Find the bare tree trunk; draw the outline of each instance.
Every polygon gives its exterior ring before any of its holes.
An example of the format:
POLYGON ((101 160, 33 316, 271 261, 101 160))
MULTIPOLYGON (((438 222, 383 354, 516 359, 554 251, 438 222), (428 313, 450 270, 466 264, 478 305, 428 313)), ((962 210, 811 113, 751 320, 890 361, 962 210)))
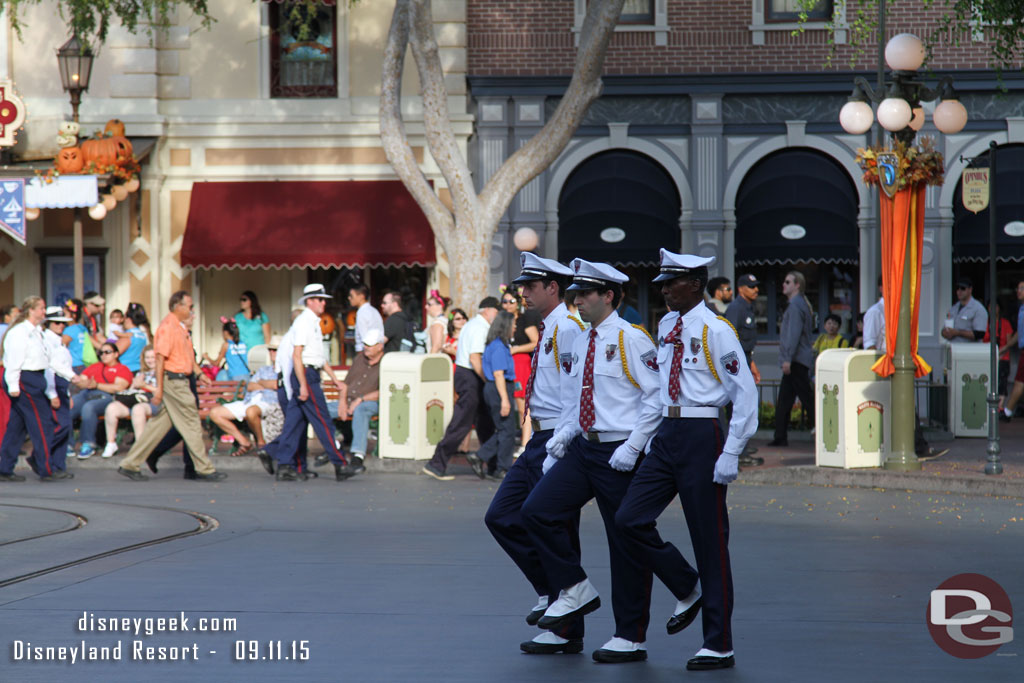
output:
POLYGON ((383 67, 380 123, 382 142, 390 164, 423 210, 449 259, 452 299, 471 314, 487 292, 491 245, 499 222, 517 192, 552 163, 570 141, 590 104, 600 95, 602 84, 600 77, 607 49, 625 0, 589 0, 572 79, 556 111, 543 128, 500 167, 479 195, 452 129, 447 104, 447 95, 434 32, 430 0, 397 0, 388 36, 383 67), (443 205, 433 191, 416 162, 401 119, 400 102, 401 79, 406 47, 411 46, 421 83, 427 144, 452 194, 453 212, 443 205))

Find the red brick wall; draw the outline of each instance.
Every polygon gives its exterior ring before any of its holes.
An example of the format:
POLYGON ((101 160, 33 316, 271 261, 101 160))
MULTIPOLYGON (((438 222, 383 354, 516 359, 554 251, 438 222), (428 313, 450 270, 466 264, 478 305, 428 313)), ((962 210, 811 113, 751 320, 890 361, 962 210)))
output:
MULTIPOLYGON (((657 47, 653 33, 616 33, 604 67, 607 74, 624 75, 652 74, 822 71, 828 51, 827 32, 813 29, 794 37, 787 31, 765 32, 765 46, 752 45, 750 0, 668 0, 669 45, 657 47)), ((469 75, 477 76, 495 75, 518 76, 570 75, 575 55, 572 0, 468 0, 469 75)), ((887 22, 887 35, 910 31, 923 38, 934 29, 939 12, 926 12, 919 0, 900 0, 891 8, 887 22)), ((944 46, 937 48, 930 65, 937 69, 975 69, 988 67, 988 44, 972 42, 968 35, 960 47, 944 46)), ((841 45, 831 70, 850 71, 850 60, 854 50, 841 45)), ((876 47, 871 46, 852 69, 874 70, 876 47)), ((855 16, 856 0, 848 0, 847 17, 855 16)))

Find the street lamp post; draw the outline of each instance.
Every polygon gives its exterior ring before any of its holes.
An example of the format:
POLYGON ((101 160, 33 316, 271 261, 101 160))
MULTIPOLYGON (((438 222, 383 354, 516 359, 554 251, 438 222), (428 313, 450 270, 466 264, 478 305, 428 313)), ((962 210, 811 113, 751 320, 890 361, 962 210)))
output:
MULTIPOLYGON (((70 94, 72 109, 72 120, 77 123, 79 119, 79 108, 82 93, 88 90, 94 56, 90 48, 82 43, 76 33, 56 51, 63 89, 70 94)), ((81 299, 84 291, 83 276, 83 245, 82 212, 81 207, 76 207, 74 211, 73 226, 73 252, 74 286, 75 297, 81 299)))
MULTIPOLYGON (((885 61, 891 71, 889 83, 875 91, 863 77, 855 77, 853 93, 838 115, 845 132, 857 135, 867 133, 875 117, 869 102, 877 103, 877 120, 895 139, 909 146, 924 123, 924 111, 920 103, 941 98, 933 114, 933 121, 938 129, 945 134, 955 134, 966 125, 967 113, 953 91, 951 76, 942 77, 936 89, 929 88, 917 78, 917 71, 924 63, 925 51, 922 41, 914 35, 905 33, 891 38, 884 50, 885 61)), ((891 451, 884 464, 885 469, 906 471, 921 469, 914 450, 914 432, 916 421, 914 386, 914 365, 910 341, 911 321, 910 263, 911 248, 905 251, 902 289, 898 294, 900 305, 894 361, 895 370, 891 382, 892 400, 890 413, 892 441, 891 451)), ((913 238, 914 225, 908 225, 909 239, 913 238)), ((891 302, 886 301, 886 309, 891 310, 891 302)))

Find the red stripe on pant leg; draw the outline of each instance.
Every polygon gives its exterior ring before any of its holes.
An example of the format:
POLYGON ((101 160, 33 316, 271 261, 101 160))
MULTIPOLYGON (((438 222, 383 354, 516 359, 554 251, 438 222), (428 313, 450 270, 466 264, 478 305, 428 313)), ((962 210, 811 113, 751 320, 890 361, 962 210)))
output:
POLYGON ((311 391, 309 399, 312 403, 317 418, 325 429, 325 432, 328 438, 329 448, 333 449, 336 454, 341 461, 343 465, 347 465, 348 461, 341 452, 336 448, 333 436, 333 429, 329 428, 319 412, 318 403, 314 398, 311 391))
MULTIPOLYGON (((729 631, 729 603, 728 599, 726 566, 728 559, 727 541, 725 537, 723 513, 725 509, 724 494, 727 486, 721 485, 716 485, 716 494, 719 550, 720 555, 719 559, 722 585, 723 615, 723 651, 731 651, 731 635, 729 631)), ((716 453, 720 453, 723 447, 720 426, 716 420, 714 426, 716 445, 716 453)))
POLYGON ((52 470, 50 466, 50 458, 49 447, 46 438, 45 432, 43 429, 40 416, 34 402, 25 390, 24 385, 19 384, 22 394, 28 401, 32 408, 34 414, 41 439, 43 443, 46 471, 48 476, 52 474, 52 470))

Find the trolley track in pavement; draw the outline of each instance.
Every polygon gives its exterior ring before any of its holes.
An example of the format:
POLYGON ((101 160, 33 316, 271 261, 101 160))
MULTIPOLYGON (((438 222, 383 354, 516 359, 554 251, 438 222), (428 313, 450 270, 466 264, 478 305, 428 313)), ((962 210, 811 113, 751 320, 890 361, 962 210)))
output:
MULTIPOLYGON (((157 506, 149 506, 125 503, 105 503, 105 505, 114 505, 153 511, 165 511, 190 516, 198 523, 196 528, 126 545, 113 548, 70 561, 51 565, 43 568, 11 577, 0 579, 0 589, 5 587, 105 558, 139 549, 162 544, 212 531, 220 527, 217 519, 204 513, 188 510, 157 506)), ((49 530, 6 541, 0 542, 0 548, 83 529, 90 523, 85 515, 59 508, 18 504, 0 503, 0 507, 24 509, 58 513, 70 517, 72 521, 66 528, 49 530)))

